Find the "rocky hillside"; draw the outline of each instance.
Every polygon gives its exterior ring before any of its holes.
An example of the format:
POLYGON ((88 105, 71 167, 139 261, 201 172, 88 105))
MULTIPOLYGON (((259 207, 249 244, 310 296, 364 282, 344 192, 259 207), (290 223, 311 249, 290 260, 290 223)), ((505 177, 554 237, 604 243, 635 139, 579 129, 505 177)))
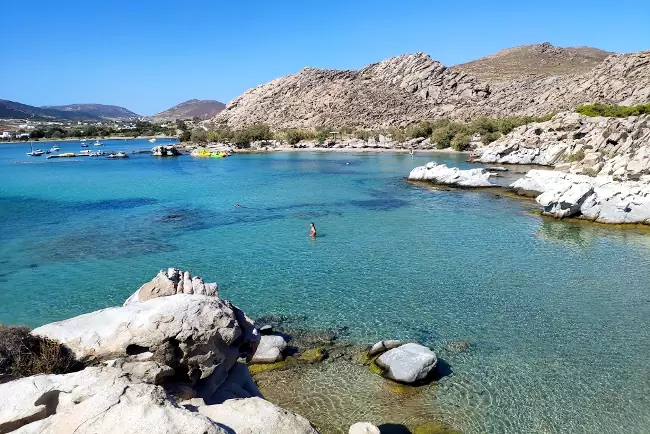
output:
POLYGON ((87 113, 69 112, 48 108, 42 108, 7 100, 0 100, 0 119, 26 119, 59 121, 64 120, 98 120, 99 118, 87 113))
POLYGON ((478 150, 481 162, 488 163, 530 164, 547 165, 576 174, 603 175, 610 175, 617 179, 640 179, 641 176, 650 174, 650 115, 633 116, 622 118, 587 117, 576 113, 564 112, 556 115, 550 121, 525 125, 518 128, 482 149, 478 150))
POLYGON ((452 67, 487 81, 499 81, 515 79, 525 76, 535 77, 585 73, 601 63, 607 57, 613 53, 590 47, 570 47, 566 48, 556 47, 547 42, 541 44, 527 45, 506 49, 486 57, 452 67))
POLYGON ((131 119, 140 117, 139 115, 123 107, 111 105, 95 104, 70 104, 72 105, 48 106, 43 106, 42 109, 53 109, 59 111, 88 115, 98 118, 109 119, 131 119))
POLYGON ((296 74, 282 77, 247 91, 227 104, 226 109, 211 120, 216 124, 227 124, 235 128, 259 122, 267 123, 275 128, 303 127, 310 128, 325 125, 332 127, 350 126, 372 128, 409 124, 420 120, 446 117, 464 120, 485 116, 544 115, 555 111, 572 110, 579 105, 594 102, 630 105, 650 101, 650 51, 629 54, 611 55, 587 72, 546 77, 526 77, 501 81, 483 80, 458 68, 448 68, 424 53, 394 57, 358 70, 329 70, 306 68, 296 74))
POLYGON ((154 120, 159 121, 167 121, 179 119, 190 119, 196 117, 205 120, 213 117, 226 108, 224 103, 214 100, 205 100, 191 99, 153 116, 154 120))

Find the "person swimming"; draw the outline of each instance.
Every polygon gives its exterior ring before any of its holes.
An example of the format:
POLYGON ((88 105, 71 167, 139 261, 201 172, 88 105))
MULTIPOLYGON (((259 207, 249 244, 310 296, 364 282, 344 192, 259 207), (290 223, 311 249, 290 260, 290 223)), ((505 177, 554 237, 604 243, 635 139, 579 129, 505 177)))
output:
POLYGON ((310 235, 312 238, 316 238, 317 234, 316 228, 314 223, 312 221, 310 224, 310 235))

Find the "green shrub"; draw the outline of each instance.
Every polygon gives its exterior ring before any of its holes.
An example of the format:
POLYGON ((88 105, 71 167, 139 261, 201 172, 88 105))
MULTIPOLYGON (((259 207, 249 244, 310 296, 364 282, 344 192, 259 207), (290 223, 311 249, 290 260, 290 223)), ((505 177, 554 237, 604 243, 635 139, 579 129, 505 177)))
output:
POLYGON ((484 144, 488 144, 493 142, 499 138, 503 135, 499 132, 492 132, 490 133, 482 134, 481 136, 481 140, 484 144))
POLYGON ((202 128, 195 128, 191 133, 191 141, 195 143, 206 143, 208 140, 208 132, 202 128))
POLYGON ((316 138, 314 131, 295 129, 289 129, 284 131, 281 135, 285 141, 291 145, 294 145, 304 140, 312 140, 316 138))
POLYGON ((575 162, 584 160, 585 154, 584 150, 580 149, 580 150, 574 153, 567 156, 567 161, 570 162, 575 162))
POLYGON ((397 142, 402 143, 406 141, 407 137, 405 132, 404 129, 396 127, 391 127, 387 129, 386 134, 391 137, 391 139, 397 142))
POLYGON ((6 326, 0 325, 0 375, 8 375, 14 378, 18 378, 41 374, 63 374, 83 369, 83 364, 76 361, 71 351, 66 347, 55 341, 49 339, 31 335, 29 328, 25 327, 6 326))
POLYGON ((451 141, 450 145, 452 149, 457 151, 461 151, 465 150, 471 141, 472 137, 470 134, 460 132, 456 134, 451 141))
POLYGON ((638 116, 644 114, 650 114, 650 103, 643 105, 630 106, 608 105, 597 103, 593 104, 580 106, 576 108, 576 112, 586 116, 595 117, 601 116, 608 117, 619 117, 638 116))
POLYGON ((354 132, 354 134, 355 138, 360 139, 366 141, 371 137, 373 136, 373 132, 372 131, 364 130, 358 130, 354 132))
POLYGON ((234 144, 239 148, 243 148, 250 147, 250 142, 265 140, 270 140, 274 137, 269 126, 265 124, 252 124, 244 128, 236 131, 235 131, 231 139, 234 144))

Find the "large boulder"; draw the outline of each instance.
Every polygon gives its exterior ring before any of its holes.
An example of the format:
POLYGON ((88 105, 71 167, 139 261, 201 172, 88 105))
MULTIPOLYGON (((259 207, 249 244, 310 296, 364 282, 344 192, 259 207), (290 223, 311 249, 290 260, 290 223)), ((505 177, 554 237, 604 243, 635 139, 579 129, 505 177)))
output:
POLYGON ((407 343, 384 353, 375 360, 375 364, 383 370, 383 375, 387 378, 400 382, 407 383, 415 383, 424 380, 436 366, 437 362, 437 357, 435 353, 427 347, 414 343, 407 343))
POLYGON ((236 434, 319 434, 312 426, 308 420, 301 416, 288 411, 260 398, 228 399, 223 404, 198 407, 199 413, 220 424, 228 427, 236 434))
POLYGON ((182 373, 190 383, 206 378, 219 369, 225 372, 231 368, 239 357, 251 358, 259 341, 259 336, 251 321, 237 308, 227 301, 215 297, 200 295, 177 294, 119 307, 108 308, 37 328, 31 333, 59 341, 69 347, 78 359, 88 363, 126 357, 130 361, 156 361, 175 369, 177 374, 182 373))
POLYGON ((396 348, 404 344, 404 342, 397 340, 385 340, 375 343, 368 351, 368 357, 374 357, 374 356, 382 353, 391 349, 396 348))
POLYGON ((14 432, 18 434, 61 434, 66 433, 87 434, 119 433, 126 432, 133 434, 182 434, 189 433, 224 434, 228 432, 207 417, 190 411, 175 404, 161 387, 148 384, 131 382, 121 370, 113 368, 88 368, 80 372, 64 375, 47 375, 24 378, 0 385, 0 433, 14 432))
POLYGON ((278 335, 262 335, 256 351, 251 360, 251 363, 272 363, 283 360, 283 352, 287 346, 287 343, 283 337, 278 335))
POLYGON ((178 294, 188 294, 205 295, 218 297, 217 283, 204 283, 203 279, 197 276, 192 277, 188 271, 184 271, 174 268, 170 268, 166 271, 162 270, 150 281, 143 285, 125 301, 124 305, 126 305, 149 300, 153 298, 178 294))
POLYGON ((484 169, 473 169, 463 170, 453 167, 448 167, 444 164, 438 164, 434 162, 429 162, 424 166, 420 166, 413 169, 408 176, 408 179, 414 181, 427 181, 436 184, 464 187, 495 187, 496 185, 490 182, 490 178, 493 174, 484 169))

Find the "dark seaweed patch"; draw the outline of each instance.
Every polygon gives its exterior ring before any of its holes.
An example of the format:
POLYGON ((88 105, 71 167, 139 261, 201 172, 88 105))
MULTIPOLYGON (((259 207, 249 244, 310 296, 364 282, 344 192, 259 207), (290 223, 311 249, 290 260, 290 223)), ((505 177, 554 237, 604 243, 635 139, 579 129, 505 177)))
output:
POLYGON ((86 201, 69 205, 68 207, 72 209, 80 209, 92 211, 105 210, 113 210, 132 209, 157 203, 158 201, 152 198, 141 197, 139 198, 113 199, 94 201, 86 201))
POLYGON ((354 206, 375 211, 387 211, 396 209, 408 206, 408 202, 400 199, 389 198, 385 199, 354 200, 349 202, 354 206))

